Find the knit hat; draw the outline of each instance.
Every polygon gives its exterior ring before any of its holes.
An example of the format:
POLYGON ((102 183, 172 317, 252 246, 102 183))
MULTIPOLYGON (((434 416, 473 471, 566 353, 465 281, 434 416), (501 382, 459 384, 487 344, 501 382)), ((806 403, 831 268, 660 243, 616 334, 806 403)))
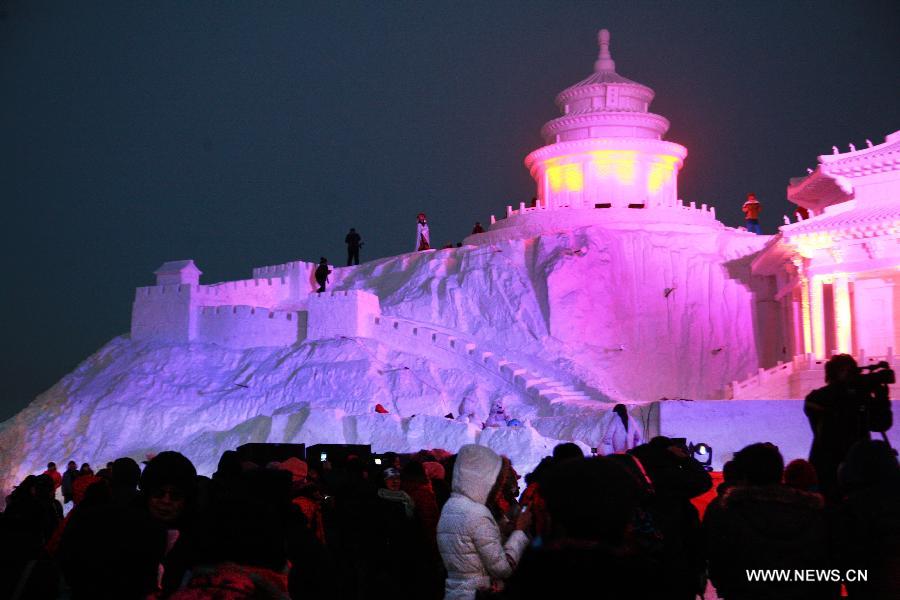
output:
POLYGON ((163 451, 150 460, 141 475, 140 484, 141 490, 147 493, 157 490, 166 485, 173 485, 179 489, 188 496, 194 496, 196 492, 196 480, 197 474, 194 465, 183 455, 174 451, 163 451))
POLYGON ((802 459, 795 459, 789 463, 785 468, 783 477, 784 483, 790 487, 802 490, 811 490, 817 487, 818 483, 817 473, 811 463, 802 459))
POLYGON ((280 469, 291 473, 293 481, 298 481, 307 477, 308 473, 308 466, 306 462, 296 457, 292 457, 280 463, 280 469))
POLYGON ((442 480, 445 478, 445 469, 440 463, 433 461, 429 461, 422 463, 427 477, 431 480, 437 479, 442 480))

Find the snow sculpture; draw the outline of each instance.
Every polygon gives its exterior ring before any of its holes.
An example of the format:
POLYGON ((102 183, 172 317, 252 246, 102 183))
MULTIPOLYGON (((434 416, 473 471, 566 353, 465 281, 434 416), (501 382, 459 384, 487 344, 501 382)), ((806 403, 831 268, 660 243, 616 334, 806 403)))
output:
POLYGON ((496 400, 491 406, 488 418, 483 425, 486 427, 502 427, 507 425, 507 416, 502 401, 496 400))
POLYGON ((800 371, 800 362, 775 364, 805 350, 805 363, 835 347, 890 355, 900 344, 897 311, 884 317, 878 306, 897 306, 898 263, 897 156, 900 132, 889 135, 883 145, 821 158, 816 172, 789 187, 789 198, 810 209, 810 218, 782 227, 777 239, 730 229, 716 219, 714 208, 677 201, 677 175, 687 151, 662 139, 669 122, 647 111, 654 91, 618 75, 604 30, 594 74, 557 96, 563 115, 544 126, 546 144, 525 159, 539 186, 536 206, 521 206, 454 251, 410 253, 334 270, 328 293, 315 294, 314 263, 297 261, 255 268, 250 279, 201 285, 199 269, 190 260, 167 262, 156 271, 156 284, 135 290, 131 335, 114 339, 0 429, 0 498, 26 474, 72 457, 94 463, 171 448, 188 454, 202 473, 211 474, 222 451, 247 442, 370 443, 376 452, 441 447, 453 452, 466 443, 482 443, 509 457, 525 473, 562 441, 574 441, 586 450, 603 442, 614 402, 627 402, 646 438, 659 433, 713 444, 717 467, 742 445, 765 438, 779 444, 788 459, 806 455, 810 432, 795 400, 701 401, 721 397, 728 383, 758 372, 753 381, 731 387, 735 396, 777 398, 822 384, 821 372, 800 371), (377 402, 389 408, 390 414, 374 413, 377 402))
POLYGON ((541 132, 547 145, 529 154, 524 162, 537 183, 538 203, 541 208, 644 208, 671 207, 677 204, 677 175, 688 152, 683 146, 662 140, 670 122, 663 117, 647 111, 654 96, 653 89, 618 75, 609 50, 610 34, 604 28, 598 35, 600 52, 592 75, 561 92, 555 102, 564 115, 546 123, 541 132))

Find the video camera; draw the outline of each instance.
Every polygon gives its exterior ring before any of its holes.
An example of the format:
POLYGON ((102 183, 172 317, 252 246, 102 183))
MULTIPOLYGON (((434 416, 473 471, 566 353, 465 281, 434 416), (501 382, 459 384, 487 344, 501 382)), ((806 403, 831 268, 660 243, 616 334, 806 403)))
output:
POLYGON ((859 367, 854 379, 853 384, 865 399, 865 403, 860 409, 866 413, 865 417, 869 431, 882 432, 882 437, 887 440, 885 433, 892 425, 892 417, 889 396, 889 385, 896 382, 895 373, 885 360, 874 364, 859 367))
POLYGON ((861 383, 863 388, 874 390, 880 386, 884 386, 896 383, 895 373, 886 361, 882 361, 878 363, 859 367, 856 380, 861 383))

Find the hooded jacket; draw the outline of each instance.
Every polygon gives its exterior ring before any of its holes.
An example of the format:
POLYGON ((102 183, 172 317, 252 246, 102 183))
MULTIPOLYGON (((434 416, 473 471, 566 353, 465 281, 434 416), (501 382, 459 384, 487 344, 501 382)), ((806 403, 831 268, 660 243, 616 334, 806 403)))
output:
POLYGON ((437 530, 438 545, 447 573, 444 600, 472 600, 477 590, 490 588, 491 578, 503 579, 509 577, 528 543, 528 537, 521 531, 514 531, 504 546, 498 526, 485 503, 501 469, 502 459, 488 447, 476 445, 465 445, 460 450, 454 467, 451 497, 443 507, 437 530))

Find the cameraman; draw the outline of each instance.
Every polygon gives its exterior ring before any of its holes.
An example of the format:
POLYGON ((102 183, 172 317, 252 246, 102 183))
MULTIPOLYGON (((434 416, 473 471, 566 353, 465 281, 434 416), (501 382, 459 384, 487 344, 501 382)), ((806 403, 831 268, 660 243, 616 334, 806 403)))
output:
POLYGON ((889 430, 892 423, 891 408, 885 385, 883 390, 871 380, 873 374, 863 376, 856 362, 850 355, 840 354, 832 357, 825 365, 826 386, 812 391, 805 399, 804 411, 809 421, 814 435, 809 459, 817 472, 821 491, 829 501, 839 500, 837 482, 837 469, 852 445, 859 440, 869 440, 871 431, 882 432, 889 430))

